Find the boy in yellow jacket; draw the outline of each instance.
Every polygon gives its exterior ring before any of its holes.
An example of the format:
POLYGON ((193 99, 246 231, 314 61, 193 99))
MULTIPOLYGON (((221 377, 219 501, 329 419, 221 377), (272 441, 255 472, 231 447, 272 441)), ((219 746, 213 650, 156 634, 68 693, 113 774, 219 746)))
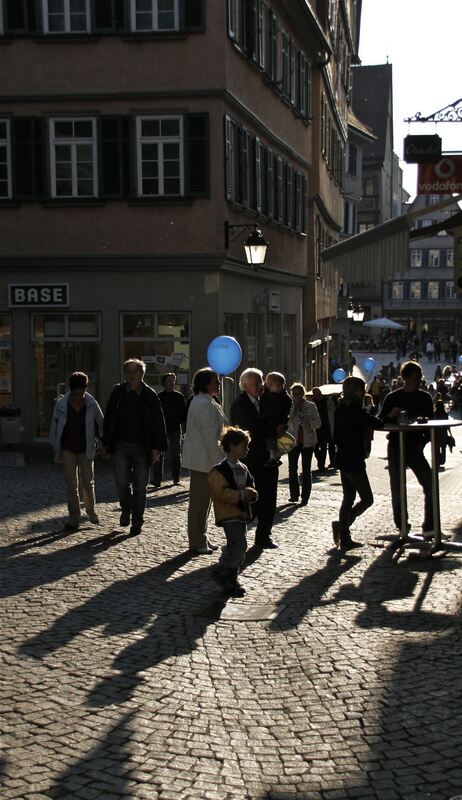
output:
POLYGON ((221 446, 227 458, 212 468, 209 474, 209 480, 217 525, 224 528, 227 543, 223 550, 219 561, 212 574, 231 596, 244 596, 245 590, 238 580, 239 571, 242 567, 247 549, 247 524, 252 518, 251 506, 258 498, 253 479, 246 465, 240 461, 247 456, 251 434, 238 428, 228 427, 221 438, 221 446))

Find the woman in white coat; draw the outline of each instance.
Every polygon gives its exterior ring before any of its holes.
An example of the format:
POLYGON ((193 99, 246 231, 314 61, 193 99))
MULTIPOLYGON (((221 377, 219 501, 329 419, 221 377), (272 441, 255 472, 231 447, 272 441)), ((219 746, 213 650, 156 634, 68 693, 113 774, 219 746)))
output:
POLYGON ((321 420, 315 403, 305 399, 306 391, 304 385, 295 382, 290 389, 293 401, 289 416, 288 430, 295 438, 295 447, 288 453, 289 465, 289 479, 290 501, 298 502, 300 491, 298 472, 298 461, 301 454, 302 461, 302 480, 301 505, 307 505, 311 492, 312 483, 311 474, 311 465, 314 448, 317 442, 316 430, 321 427, 321 420))
POLYGON ((50 440, 55 452, 54 462, 62 463, 67 487, 69 519, 64 528, 69 531, 78 530, 80 523, 79 474, 82 484, 85 509, 91 522, 98 525, 99 521, 95 508, 94 475, 93 463, 96 451, 96 438, 101 439, 103 432, 103 414, 96 400, 87 392, 88 378, 84 372, 74 372, 69 379, 70 391, 56 401, 50 429, 50 440))
POLYGON ((221 405, 216 401, 220 386, 218 374, 209 368, 203 368, 196 372, 193 379, 193 390, 194 396, 189 406, 187 415, 186 432, 183 446, 182 461, 184 467, 190 470, 190 490, 188 514, 188 534, 190 550, 197 553, 207 554, 218 548, 207 540, 207 526, 211 503, 211 494, 208 474, 212 468, 223 459, 223 453, 218 444, 227 421, 221 405))

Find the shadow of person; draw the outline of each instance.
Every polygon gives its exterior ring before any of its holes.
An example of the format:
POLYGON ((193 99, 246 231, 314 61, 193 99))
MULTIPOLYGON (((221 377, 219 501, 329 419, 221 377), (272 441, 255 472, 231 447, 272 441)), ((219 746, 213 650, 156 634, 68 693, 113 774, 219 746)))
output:
POLYGON ((76 796, 76 785, 81 788, 82 776, 92 776, 92 782, 87 785, 91 792, 85 797, 133 796, 129 790, 130 774, 129 766, 130 762, 130 742, 133 732, 136 728, 136 712, 131 711, 123 715, 117 723, 107 731, 99 743, 82 758, 70 766, 67 770, 57 777, 47 792, 46 796, 52 798, 72 798, 76 796))
MULTIPOLYGON (((9 567, 2 570, 2 579, 0 589, 0 597, 14 596, 38 586, 55 582, 64 577, 81 572, 94 564, 97 553, 103 551, 125 540, 128 534, 116 530, 109 533, 77 543, 70 547, 49 553, 18 553, 18 547, 27 546, 27 542, 17 542, 0 549, 0 559, 9 567)), ((62 538, 61 532, 51 534, 42 544, 49 544, 62 538)), ((32 546, 37 546, 36 537, 32 539, 32 546)), ((66 533, 66 538, 73 534, 66 533)))
POLYGON ((324 566, 315 572, 304 577, 297 585, 293 586, 283 595, 278 603, 281 607, 276 617, 270 622, 269 630, 287 630, 297 627, 308 611, 321 604, 323 596, 331 585, 332 585, 346 572, 362 560, 359 556, 344 554, 340 550, 335 550, 330 553, 324 566))

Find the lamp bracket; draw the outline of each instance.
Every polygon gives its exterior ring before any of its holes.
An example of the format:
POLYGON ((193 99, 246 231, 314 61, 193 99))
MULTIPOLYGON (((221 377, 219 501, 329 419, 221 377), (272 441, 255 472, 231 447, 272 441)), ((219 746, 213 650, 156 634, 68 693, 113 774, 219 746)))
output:
POLYGON ((226 221, 224 222, 225 242, 225 250, 228 250, 231 241, 235 241, 239 235, 239 231, 247 230, 252 229, 256 230, 260 228, 259 224, 257 223, 240 224, 232 225, 226 221), (234 236, 230 236, 230 231, 237 230, 236 234, 234 236))

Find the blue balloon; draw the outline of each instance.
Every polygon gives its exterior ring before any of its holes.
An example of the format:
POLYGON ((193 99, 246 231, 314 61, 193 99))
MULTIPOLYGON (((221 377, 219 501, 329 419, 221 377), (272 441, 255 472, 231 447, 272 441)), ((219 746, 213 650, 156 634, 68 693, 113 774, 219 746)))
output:
POLYGON ((459 355, 458 359, 459 363, 461 363, 462 365, 462 354, 460 355, 459 355))
POLYGON ((207 358, 209 366, 220 375, 227 375, 235 371, 241 362, 242 356, 242 350, 237 340, 233 337, 221 335, 210 342, 207 352, 207 358))
POLYGON ((375 358, 369 357, 363 361, 363 367, 367 372, 371 371, 375 368, 376 364, 375 358))
POLYGON ((332 378, 336 383, 340 383, 344 381, 347 376, 345 370, 341 368, 337 368, 332 374, 332 378))

